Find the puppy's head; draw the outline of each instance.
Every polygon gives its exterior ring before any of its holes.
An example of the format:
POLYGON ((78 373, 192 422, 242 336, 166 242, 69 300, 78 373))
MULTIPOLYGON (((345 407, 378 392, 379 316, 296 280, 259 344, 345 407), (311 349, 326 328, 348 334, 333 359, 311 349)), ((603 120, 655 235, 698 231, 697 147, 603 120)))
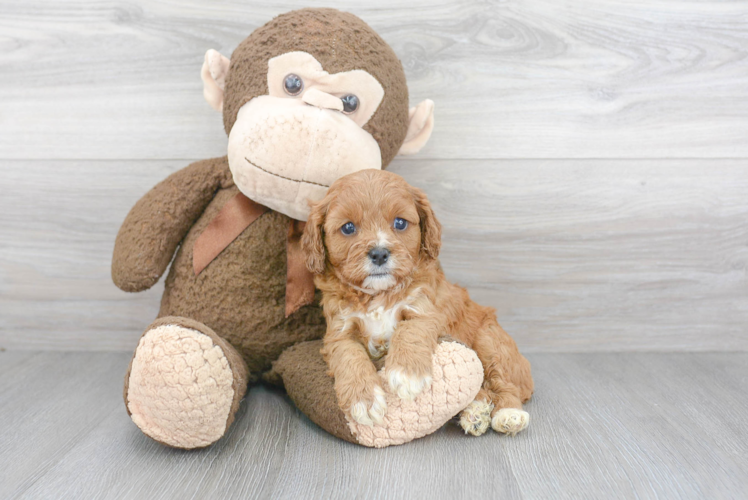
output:
POLYGON ((312 206, 301 244, 307 254, 307 266, 312 273, 323 273, 328 263, 346 283, 368 290, 379 291, 390 289, 407 276, 423 261, 438 258, 441 241, 441 228, 424 193, 396 174, 381 170, 363 170, 340 178, 331 186, 326 196, 312 206))

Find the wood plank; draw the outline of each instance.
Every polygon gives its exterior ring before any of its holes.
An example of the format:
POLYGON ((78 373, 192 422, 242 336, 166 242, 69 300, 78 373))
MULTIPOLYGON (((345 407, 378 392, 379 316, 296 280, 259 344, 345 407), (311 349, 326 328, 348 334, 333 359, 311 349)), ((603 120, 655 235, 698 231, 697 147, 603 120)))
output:
MULTIPOLYGON (((716 413, 715 421, 726 421, 748 411, 748 405, 740 400, 740 389, 719 387, 719 380, 709 373, 693 374, 691 367, 702 354, 607 354, 531 355, 536 391, 531 407, 531 431, 518 446, 507 447, 506 452, 526 498, 556 498, 561 491, 565 498, 730 498, 746 486, 747 455, 738 456, 725 453, 718 444, 730 439, 738 439, 745 433, 724 435, 722 425, 710 426, 708 417, 716 413), (703 399, 683 398, 690 390, 706 394, 703 399)), ((721 360, 735 359, 746 354, 714 355, 721 360)))
MULTIPOLYGON (((327 5, 352 11, 370 24, 391 44, 406 69, 413 103, 429 97, 437 103, 436 130, 421 158, 537 158, 748 157, 748 5, 745 1, 715 3, 707 0, 628 2, 612 0, 583 0, 571 3, 548 0, 494 2, 450 0, 435 4, 427 0, 369 2, 332 0, 327 5)), ((128 159, 201 158, 222 155, 226 144, 220 117, 203 102, 199 71, 205 50, 214 47, 228 56, 244 37, 277 14, 309 4, 294 0, 279 5, 234 0, 177 2, 117 1, 104 4, 91 0, 61 3, 0 1, 0 29, 3 33, 0 69, 0 159, 128 159)))
MULTIPOLYGON (((625 384, 633 376, 643 385, 639 395, 648 399, 667 415, 680 414, 686 416, 691 425, 680 429, 683 433, 696 438, 707 434, 712 447, 721 451, 742 468, 743 474, 748 473, 748 429, 742 424, 743 416, 748 409, 748 402, 744 396, 746 377, 748 370, 748 353, 724 357, 710 352, 693 358, 681 358, 676 354, 668 355, 665 363, 662 356, 643 357, 633 360, 627 368, 627 376, 619 380, 625 384), (645 385, 645 377, 664 385, 653 390, 645 385), (673 378, 682 382, 676 384, 668 384, 673 378), (667 398, 659 397, 659 392, 666 392, 667 398), (715 400, 713 393, 720 394, 719 399, 715 400)), ((605 368, 590 364, 591 369, 604 373, 605 368)), ((707 457, 699 457, 704 463, 708 467, 707 457)), ((715 466, 720 468, 724 464, 720 462, 715 466)), ((715 489, 719 489, 720 483, 716 482, 715 489)), ((679 425, 671 420, 670 425, 679 425)))
POLYGON ((427 192, 445 229, 441 259, 448 277, 468 288, 476 301, 497 307, 499 320, 523 348, 536 351, 679 350, 748 350, 748 246, 748 166, 746 161, 680 160, 642 161, 612 160, 589 160, 527 161, 424 162, 401 164, 393 169, 427 192))
POLYGON ((21 161, 2 163, 0 213, 0 347, 18 347, 43 349, 62 348, 106 350, 133 349, 143 329, 157 314, 163 285, 159 284, 147 292, 139 294, 122 293, 111 283, 110 266, 115 236, 128 211, 138 198, 159 181, 188 163, 184 161, 146 162, 47 162, 21 161))
MULTIPOLYGON (((391 169, 427 191, 444 226, 443 265, 449 278, 467 287, 477 301, 497 308, 501 322, 526 351, 683 350, 748 350, 748 282, 745 271, 748 266, 748 170, 743 160, 423 161, 398 162, 391 169)), ((132 350, 143 329, 157 313, 162 285, 140 295, 121 292, 110 283, 110 259, 117 228, 134 202, 154 184, 187 161, 141 162, 105 161, 5 162, 0 180, 0 234, 0 347, 111 350, 132 350)))
POLYGON ((19 366, 27 363, 29 359, 39 354, 37 351, 12 351, 2 350, 0 353, 0 377, 4 377, 6 374, 14 372, 19 366))
POLYGON ((187 495, 199 498, 270 498, 267 492, 276 481, 283 461, 287 442, 294 437, 295 422, 299 420, 295 410, 281 395, 262 389, 249 394, 235 424, 225 439, 205 450, 185 451, 168 448, 149 439, 139 431, 124 411, 115 411, 91 432, 91 436, 81 441, 77 450, 66 456, 44 480, 38 481, 23 495, 32 498, 42 498, 48 495, 81 498, 100 495, 105 492, 108 498, 175 498, 187 495))
MULTIPOLYGON (((64 414, 53 416, 57 426, 37 429, 30 442, 24 433, 10 433, 11 450, 33 449, 40 455, 60 448, 59 442, 75 441, 49 459, 43 470, 28 460, 12 470, 11 482, 24 487, 7 490, 29 498, 180 498, 185 496, 227 498, 444 498, 496 496, 502 498, 739 498, 748 486, 748 456, 745 452, 746 431, 738 425, 748 417, 748 405, 738 384, 725 379, 721 366, 729 366, 734 376, 745 380, 748 358, 745 353, 654 354, 531 354, 537 391, 527 408, 532 417, 529 430, 511 439, 491 433, 478 439, 466 436, 451 424, 434 434, 406 445, 379 450, 366 449, 334 439, 298 413, 282 393, 262 386, 252 388, 229 435, 211 448, 187 452, 166 448, 141 435, 125 414, 119 394, 108 380, 93 394, 91 388, 81 391, 74 406, 79 415, 97 406, 107 415, 80 437, 64 414), (702 371, 694 366, 714 366, 702 371), (25 474, 32 470, 33 483, 25 474)), ((27 412, 49 420, 55 408, 42 398, 29 398, 20 390, 0 408, 0 426, 27 412)), ((106 360, 112 369, 125 371, 126 356, 91 353, 41 354, 46 359, 63 357, 86 378, 102 369, 97 359, 106 360)), ((47 372, 30 383, 29 392, 54 396, 59 388, 47 387, 56 373, 47 372)), ((1 472, 16 455, 0 454, 1 472)))
POLYGON ((13 366, 12 370, 3 370, 0 379, 0 425, 4 431, 0 435, 0 498, 12 498, 30 487, 73 448, 106 417, 116 409, 125 412, 121 394, 124 375, 130 356, 124 353, 111 353, 81 354, 60 352, 34 353, 29 357, 23 358, 25 354, 0 352, 0 366, 13 366))

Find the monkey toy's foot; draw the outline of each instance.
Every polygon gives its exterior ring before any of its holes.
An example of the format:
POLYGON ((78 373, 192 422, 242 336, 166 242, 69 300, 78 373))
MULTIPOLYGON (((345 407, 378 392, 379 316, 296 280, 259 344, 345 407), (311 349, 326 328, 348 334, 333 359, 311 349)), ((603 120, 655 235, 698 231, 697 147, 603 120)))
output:
POLYGON ((151 324, 140 339, 125 380, 124 396, 127 409, 132 419, 142 432, 155 440, 172 447, 188 449, 208 446, 222 437, 231 423, 247 386, 247 366, 234 349, 207 326, 192 320, 176 317, 164 317, 151 324))
POLYGON ((383 447, 405 443, 432 433, 436 431, 473 401, 481 387, 484 374, 483 367, 475 352, 462 344, 451 340, 439 343, 434 355, 432 368, 433 380, 430 386, 422 392, 412 401, 405 400, 390 391, 383 369, 379 372, 385 393, 387 410, 381 422, 373 425, 361 424, 342 411, 338 405, 334 390, 333 379, 327 374, 327 367, 320 353, 322 341, 314 341, 299 343, 286 350, 274 365, 269 379, 283 385, 298 407, 313 421, 332 434, 350 442, 370 447, 383 447))
MULTIPOLYGON (((435 432, 473 400, 483 382, 484 369, 481 363, 474 351, 457 342, 442 342, 438 346, 433 358, 433 381, 430 387, 421 392, 413 401, 404 400, 395 394, 387 393, 388 410, 382 423, 369 426, 350 421, 349 426, 360 444, 376 447, 381 447, 408 442, 435 432)), ((384 372, 380 370, 380 376, 384 378, 384 372)), ((385 382, 382 387, 389 387, 385 382)))

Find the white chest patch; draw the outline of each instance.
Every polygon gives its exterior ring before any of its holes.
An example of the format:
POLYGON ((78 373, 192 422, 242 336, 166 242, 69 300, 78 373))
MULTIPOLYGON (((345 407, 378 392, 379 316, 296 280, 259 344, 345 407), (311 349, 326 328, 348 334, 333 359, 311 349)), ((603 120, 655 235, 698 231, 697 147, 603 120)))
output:
POLYGON ((387 310, 382 306, 363 313, 359 312, 351 314, 352 317, 356 317, 361 320, 368 340, 367 346, 370 356, 375 359, 379 359, 387 352, 391 338, 400 319, 400 314, 403 307, 399 304, 387 310))
POLYGON ((370 356, 375 359, 381 358, 388 350, 390 341, 397 325, 401 318, 402 311, 407 310, 415 312, 414 308, 410 304, 410 300, 399 303, 388 309, 381 306, 372 309, 366 312, 353 312, 349 313, 344 316, 346 320, 354 318, 358 318, 363 325, 368 341, 367 346, 370 356))
POLYGON ((389 342, 399 320, 401 307, 396 307, 386 310, 381 306, 374 310, 362 315, 362 319, 369 337, 369 354, 375 357, 380 357, 389 346, 389 342))

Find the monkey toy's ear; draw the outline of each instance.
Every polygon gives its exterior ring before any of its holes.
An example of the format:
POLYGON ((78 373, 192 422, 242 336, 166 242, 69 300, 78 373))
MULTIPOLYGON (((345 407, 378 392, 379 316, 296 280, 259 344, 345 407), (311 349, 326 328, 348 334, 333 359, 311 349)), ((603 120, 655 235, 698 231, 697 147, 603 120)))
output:
POLYGON ((417 153, 428 141, 432 132, 434 123, 434 102, 428 98, 409 110, 409 124, 405 139, 398 152, 401 155, 408 155, 417 153))
POLYGON ((201 71, 201 76, 204 86, 204 96, 206 100, 212 108, 218 111, 222 111, 225 81, 229 68, 230 60, 211 48, 206 52, 204 62, 201 71))

